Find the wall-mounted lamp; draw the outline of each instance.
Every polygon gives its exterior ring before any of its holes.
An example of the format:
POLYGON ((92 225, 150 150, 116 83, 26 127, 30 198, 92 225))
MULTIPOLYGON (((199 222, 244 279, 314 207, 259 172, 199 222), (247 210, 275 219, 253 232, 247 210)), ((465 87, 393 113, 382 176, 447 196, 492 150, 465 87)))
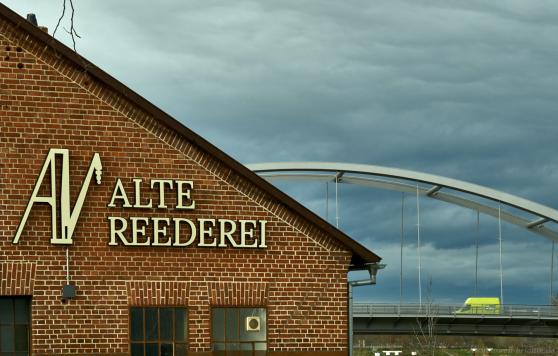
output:
POLYGON ((62 296, 61 298, 63 303, 67 302, 68 300, 73 299, 76 295, 76 291, 75 286, 70 284, 67 284, 63 286, 62 291, 62 296))

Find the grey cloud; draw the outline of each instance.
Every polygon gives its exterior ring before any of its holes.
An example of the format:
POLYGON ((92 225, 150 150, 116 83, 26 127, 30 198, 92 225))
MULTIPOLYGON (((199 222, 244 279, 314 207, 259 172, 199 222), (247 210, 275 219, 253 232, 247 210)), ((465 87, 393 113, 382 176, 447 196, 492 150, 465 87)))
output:
MULTIPOLYGON (((247 163, 267 161, 333 161, 375 164, 422 171, 478 183, 558 208, 556 185, 558 178, 557 138, 558 60, 558 5, 553 1, 450 1, 446 0, 325 2, 319 1, 203 1, 168 1, 158 5, 143 1, 81 1, 77 3, 78 50, 86 57, 240 161, 247 163)), ((341 228, 370 247, 393 265, 393 243, 398 237, 400 194, 341 188, 341 228)), ((426 244, 442 270, 473 244, 469 230, 474 230, 474 212, 424 201, 423 219, 426 244)), ((530 237, 505 224, 510 258, 537 261, 526 270, 539 275, 546 273, 535 247, 528 255, 520 255, 530 237)), ((3 2, 23 15, 32 10, 52 31, 61 10, 49 2, 8 0, 3 2)), ((324 215, 324 185, 280 186, 318 213, 324 215)), ((459 284, 433 270, 435 291, 443 298, 461 300, 472 286, 459 284)), ((537 296, 529 297, 519 286, 523 273, 510 268, 510 287, 519 300, 540 300, 546 285, 542 278, 530 289, 537 296)), ((482 218, 481 234, 494 234, 494 220, 482 218)), ((389 290, 398 279, 389 268, 383 281, 389 290)), ((412 235, 414 211, 409 198, 407 230, 412 235)), ((481 248, 494 250, 495 240, 484 240, 481 248)), ((532 242, 545 249, 549 243, 537 237, 532 242)), ((69 44, 68 36, 60 30, 57 36, 69 44)), ((459 261, 470 268, 470 258, 459 261)), ((386 295, 379 284, 374 291, 386 295)))

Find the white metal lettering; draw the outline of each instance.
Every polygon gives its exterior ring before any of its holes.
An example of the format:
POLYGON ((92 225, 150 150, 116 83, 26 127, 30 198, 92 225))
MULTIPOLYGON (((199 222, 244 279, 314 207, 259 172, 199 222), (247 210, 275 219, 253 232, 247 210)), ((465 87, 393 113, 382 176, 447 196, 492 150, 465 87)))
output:
POLYGON ((81 189, 73 209, 70 207, 70 186, 69 151, 66 149, 50 149, 23 216, 13 240, 14 245, 18 243, 32 207, 36 203, 46 203, 50 205, 51 209, 51 226, 52 233, 51 244, 72 244, 72 236, 84 202, 94 172, 95 173, 97 185, 101 183, 102 166, 99 154, 94 153, 87 173, 82 183, 81 189), (61 167, 60 206, 59 210, 61 223, 61 230, 58 235, 57 222, 57 215, 58 211, 57 200, 57 189, 56 180, 57 172, 56 159, 57 155, 62 157, 61 167), (49 166, 50 168, 50 196, 39 196, 39 190, 42 185, 49 166))

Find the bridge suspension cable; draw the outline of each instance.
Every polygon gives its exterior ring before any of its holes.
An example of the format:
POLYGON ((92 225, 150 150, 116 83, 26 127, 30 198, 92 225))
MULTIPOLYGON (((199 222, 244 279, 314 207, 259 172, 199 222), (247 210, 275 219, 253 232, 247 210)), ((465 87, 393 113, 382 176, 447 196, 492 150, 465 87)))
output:
POLYGON ((502 267, 502 228, 501 207, 499 202, 498 204, 498 243, 500 247, 500 303, 504 304, 504 271, 502 267))
POLYGON ((421 252, 420 229, 420 214, 419 191, 418 184, 417 182, 416 199, 417 221, 417 241, 418 263, 418 285, 419 301, 419 305, 422 306, 422 302, 421 271, 422 267, 421 260, 421 252))
POLYGON ((338 185, 339 181, 340 173, 337 173, 335 177, 335 217, 336 227, 339 228, 339 210, 338 189, 338 185))
POLYGON ((404 212, 405 194, 406 193, 402 192, 401 203, 401 226, 400 247, 400 305, 402 304, 403 298, 403 256, 404 234, 404 212))
POLYGON ((329 182, 326 182, 326 203, 325 220, 329 222, 329 182))
POLYGON ((478 296, 478 268, 479 248, 480 226, 480 213, 477 209, 477 222, 476 226, 475 243, 475 279, 474 296, 478 296))
POLYGON ((550 290, 549 301, 549 305, 552 305, 553 303, 553 286, 554 276, 553 278, 554 272, 554 265, 555 245, 555 241, 552 241, 551 255, 550 274, 550 290))

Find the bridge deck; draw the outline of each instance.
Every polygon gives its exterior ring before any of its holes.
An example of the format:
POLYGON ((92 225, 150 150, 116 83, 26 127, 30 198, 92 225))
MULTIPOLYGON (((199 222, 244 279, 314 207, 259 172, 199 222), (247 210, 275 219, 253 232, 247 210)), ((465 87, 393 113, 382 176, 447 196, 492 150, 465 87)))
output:
POLYGON ((558 306, 551 306, 545 305, 541 306, 525 305, 497 305, 498 311, 494 311, 494 305, 484 305, 475 306, 473 310, 467 311, 461 305, 457 305, 417 304, 403 304, 399 305, 389 304, 365 304, 355 303, 353 306, 353 316, 372 316, 376 317, 385 316, 420 317, 427 315, 461 318, 509 318, 554 319, 558 320, 558 306))
POLYGON ((472 311, 453 305, 414 305, 360 304, 355 303, 353 307, 354 334, 417 334, 430 327, 436 334, 479 335, 534 336, 551 337, 558 337, 558 306, 503 305, 489 308, 479 307, 472 311))

